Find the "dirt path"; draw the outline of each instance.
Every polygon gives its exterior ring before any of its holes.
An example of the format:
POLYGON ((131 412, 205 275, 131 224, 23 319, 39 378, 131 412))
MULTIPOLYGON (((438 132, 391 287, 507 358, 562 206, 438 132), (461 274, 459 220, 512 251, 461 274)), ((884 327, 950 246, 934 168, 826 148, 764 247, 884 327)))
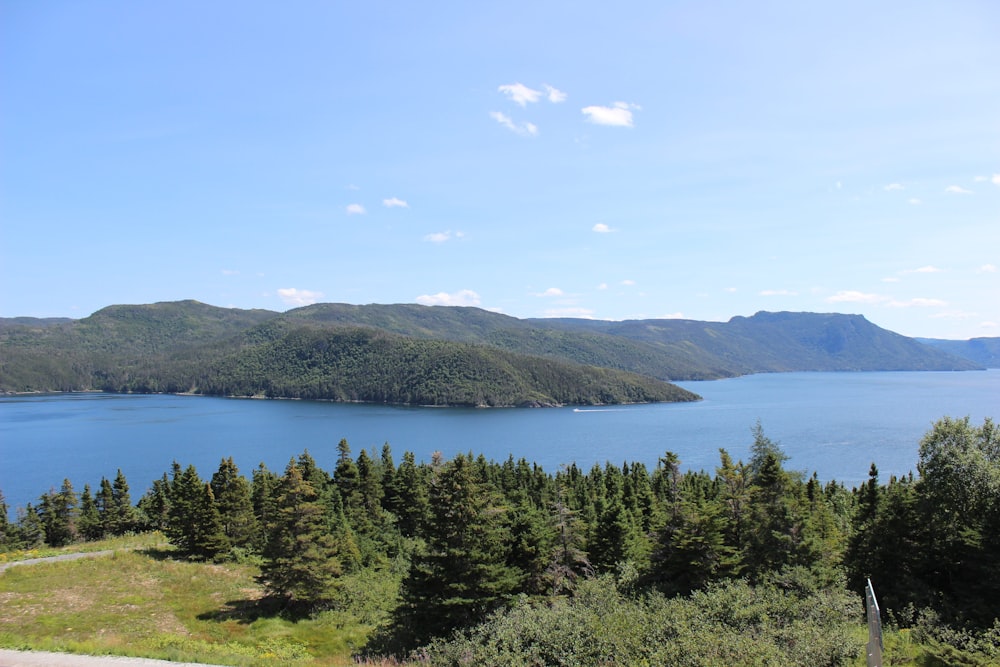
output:
POLYGON ((117 667, 213 667, 197 663, 181 663, 149 659, 112 656, 92 656, 58 653, 17 651, 0 649, 0 667, 99 667, 105 665, 117 667))
MULTIPOLYGON (((100 551, 71 553, 47 557, 28 559, 0 564, 0 573, 11 567, 51 562, 74 560, 82 558, 104 556, 113 554, 114 550, 104 550, 100 551)), ((1 663, 0 667, 5 667, 1 663)))

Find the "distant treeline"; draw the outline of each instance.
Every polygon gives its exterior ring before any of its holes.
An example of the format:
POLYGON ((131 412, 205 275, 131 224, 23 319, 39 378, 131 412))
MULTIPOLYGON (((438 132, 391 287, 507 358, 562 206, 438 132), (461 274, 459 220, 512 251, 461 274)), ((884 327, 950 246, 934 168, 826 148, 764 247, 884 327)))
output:
MULTIPOLYGON (((999 650, 1000 582, 1000 432, 990 419, 977 427, 964 418, 938 421, 921 441, 917 474, 881 482, 873 464, 868 482, 856 490, 787 470, 783 450, 756 425, 749 462, 735 461, 723 449, 715 472, 681 472, 679 459, 668 451, 652 469, 640 463, 607 464, 582 471, 572 464, 552 474, 522 459, 497 462, 470 454, 418 463, 408 451, 397 465, 389 445, 353 456, 347 441, 341 441, 335 469, 323 471, 306 451, 279 473, 260 465, 247 479, 228 458, 205 480, 194 467, 175 463, 134 505, 122 473, 77 493, 69 480, 18 512, 13 524, 0 511, 0 545, 9 550, 61 544, 142 530, 162 530, 183 556, 195 559, 259 558, 269 599, 299 614, 331 602, 345 573, 393 568, 402 573, 393 620, 372 638, 371 651, 399 653, 430 642, 435 651, 484 657, 516 649, 497 646, 551 622, 545 642, 555 642, 566 614, 595 614, 605 604, 634 620, 667 613, 671 600, 693 595, 693 604, 731 604, 763 605, 759 613, 798 619, 800 633, 841 637, 840 630, 815 623, 851 623, 862 608, 856 597, 868 577, 874 582, 887 621, 907 628, 922 623, 968 652, 999 650), (839 609, 825 621, 809 615, 809 604, 839 609), (452 631, 465 628, 467 634, 445 641, 452 631), (612 577, 614 592, 598 583, 612 577)), ((798 664, 840 664, 849 658, 842 643, 816 640, 814 650, 798 664)), ((755 646, 730 661, 752 664, 755 646)), ((675 630, 686 610, 671 611, 675 630)))

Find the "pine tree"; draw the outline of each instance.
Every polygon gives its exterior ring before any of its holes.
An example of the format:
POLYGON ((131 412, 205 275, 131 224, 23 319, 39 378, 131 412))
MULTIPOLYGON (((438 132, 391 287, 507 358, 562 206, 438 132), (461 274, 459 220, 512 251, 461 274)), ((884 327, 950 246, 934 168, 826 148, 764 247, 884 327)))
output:
POLYGON ((109 534, 117 536, 123 535, 134 530, 136 520, 135 510, 132 504, 128 484, 122 470, 118 469, 112 488, 111 504, 109 522, 109 534))
POLYGON ((403 601, 398 612, 403 626, 413 633, 412 640, 418 642, 456 628, 481 621, 488 613, 504 603, 517 586, 521 574, 506 563, 508 554, 498 493, 480 482, 474 462, 465 456, 461 455, 436 469, 429 493, 431 512, 425 535, 426 549, 414 556, 409 574, 403 585, 403 601))
POLYGON ((204 499, 204 485, 193 464, 184 469, 175 461, 172 468, 172 477, 169 490, 170 507, 166 534, 170 542, 184 554, 195 556, 197 552, 204 499))
POLYGON ((10 535, 10 526, 8 512, 9 511, 8 506, 1 490, 0 492, 0 550, 4 550, 8 548, 10 535))
POLYGON ((225 533, 221 515, 210 483, 204 483, 193 510, 197 518, 193 526, 194 531, 190 538, 191 542, 190 555, 196 558, 204 560, 211 560, 229 551, 230 543, 225 533))
POLYGON ((259 530, 254 512, 250 485, 244 477, 240 475, 233 457, 221 460, 218 470, 212 475, 211 486, 222 524, 224 533, 231 546, 244 548, 252 546, 259 541, 259 530))
POLYGON ((95 500, 100 519, 101 531, 102 536, 105 537, 113 535, 114 515, 114 492, 110 481, 106 478, 102 476, 99 487, 99 491, 95 500))
POLYGON ((261 569, 261 578, 271 595, 284 599, 294 606, 313 607, 331 599, 342 571, 340 561, 336 556, 337 546, 333 537, 327 530, 326 509, 311 483, 303 479, 302 472, 293 459, 289 464, 280 482, 275 511, 265 552, 265 562, 261 569))
POLYGON ((89 485, 85 483, 83 491, 80 497, 80 508, 78 520, 78 529, 82 537, 86 540, 98 540, 103 534, 103 532, 96 502, 93 496, 89 485))
POLYGON ((137 520, 145 530, 152 530, 167 531, 169 523, 170 507, 169 493, 170 481, 165 472, 160 479, 154 480, 149 490, 143 495, 138 504, 138 515, 137 520))
POLYGON ((59 492, 53 490, 41 497, 40 510, 39 514, 45 536, 45 541, 48 545, 56 547, 67 545, 75 539, 76 535, 77 497, 69 480, 65 478, 59 492))

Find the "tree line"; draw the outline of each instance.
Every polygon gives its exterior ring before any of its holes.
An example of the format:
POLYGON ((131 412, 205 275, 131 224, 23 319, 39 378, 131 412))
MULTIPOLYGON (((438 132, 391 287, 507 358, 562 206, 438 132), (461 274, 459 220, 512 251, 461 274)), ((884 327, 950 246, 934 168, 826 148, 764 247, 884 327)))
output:
POLYGON ((756 424, 748 462, 736 461, 723 449, 715 471, 682 471, 678 456, 668 451, 651 468, 640 462, 596 465, 585 471, 571 463, 552 474, 522 458, 496 462, 471 453, 419 462, 407 451, 397 465, 390 445, 353 455, 347 440, 340 441, 334 470, 323 470, 306 450, 278 473, 261 464, 247 478, 228 457, 207 480, 193 466, 176 463, 134 505, 123 473, 76 494, 69 480, 18 511, 18 519, 8 524, 6 506, 0 507, 0 547, 12 549, 62 545, 135 531, 161 530, 182 556, 207 561, 258 557, 261 579, 271 601, 290 613, 308 613, 331 603, 346 575, 402 562, 403 574, 391 623, 373 641, 373 649, 398 653, 481 623, 497 623, 497 613, 525 614, 514 601, 571 599, 608 576, 635 592, 654 591, 674 600, 724 585, 768 586, 777 591, 861 591, 867 578, 873 581, 888 622, 908 627, 932 615, 935 626, 970 637, 999 632, 1000 598, 1000 433, 989 418, 980 427, 963 418, 939 420, 921 441, 917 474, 882 482, 873 463, 867 483, 853 489, 787 469, 784 451, 756 424))

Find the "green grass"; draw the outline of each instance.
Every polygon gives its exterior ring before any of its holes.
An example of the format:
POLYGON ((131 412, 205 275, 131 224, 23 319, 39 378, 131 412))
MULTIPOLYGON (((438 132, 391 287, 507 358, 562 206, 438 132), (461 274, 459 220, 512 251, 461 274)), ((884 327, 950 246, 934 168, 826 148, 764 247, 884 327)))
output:
POLYGON ((352 665, 351 651, 364 644, 376 620, 385 617, 399 583, 395 574, 367 572, 344 580, 345 600, 340 609, 323 612, 311 618, 295 621, 264 613, 257 603, 263 593, 255 578, 259 571, 253 565, 192 563, 171 558, 169 550, 153 549, 116 552, 109 556, 12 568, 0 575, 0 647, 96 654, 110 654, 229 665, 352 665), (381 608, 352 609, 349 603, 351 587, 385 592, 381 608))
POLYGON ((108 550, 146 549, 167 545, 167 540, 161 532, 146 532, 101 540, 77 543, 58 548, 48 547, 43 547, 35 549, 0 552, 0 564, 73 553, 87 553, 108 550))

